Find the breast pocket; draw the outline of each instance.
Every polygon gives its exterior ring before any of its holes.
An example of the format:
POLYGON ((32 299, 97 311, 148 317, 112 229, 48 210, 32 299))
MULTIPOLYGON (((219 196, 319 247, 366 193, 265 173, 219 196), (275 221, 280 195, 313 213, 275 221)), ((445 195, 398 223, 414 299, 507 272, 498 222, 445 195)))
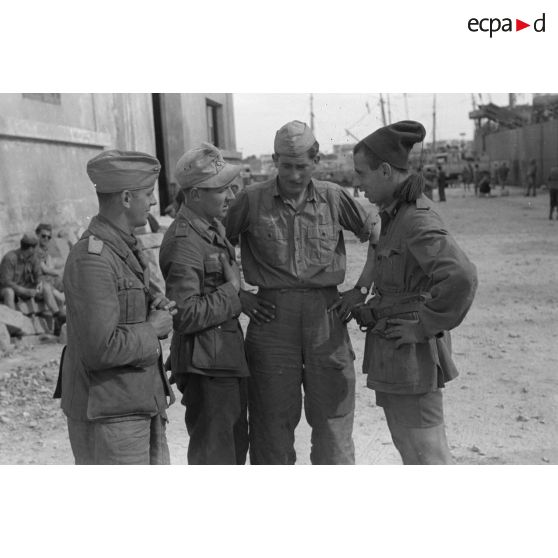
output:
POLYGON ((398 247, 391 247, 379 251, 377 255, 377 260, 378 270, 377 274, 378 278, 378 286, 382 291, 400 292, 404 290, 404 255, 402 249, 398 247))
POLYGON ((321 225, 315 225, 307 227, 306 241, 305 245, 306 257, 309 262, 322 265, 330 263, 333 258, 334 253, 338 240, 339 233, 332 224, 325 224, 321 225))
POLYGON ((125 277, 118 280, 118 297, 120 309, 119 318, 119 323, 126 324, 140 323, 145 321, 147 315, 146 296, 145 286, 137 280, 125 277))
POLYGON ((277 227, 272 225, 268 226, 264 226, 260 225, 255 229, 254 234, 257 240, 257 245, 261 258, 266 262, 272 265, 283 265, 287 263, 289 259, 287 233, 277 227))
POLYGON ((223 267, 221 262, 219 259, 219 253, 215 253, 207 256, 204 262, 204 287, 215 288, 224 283, 223 276, 223 267))

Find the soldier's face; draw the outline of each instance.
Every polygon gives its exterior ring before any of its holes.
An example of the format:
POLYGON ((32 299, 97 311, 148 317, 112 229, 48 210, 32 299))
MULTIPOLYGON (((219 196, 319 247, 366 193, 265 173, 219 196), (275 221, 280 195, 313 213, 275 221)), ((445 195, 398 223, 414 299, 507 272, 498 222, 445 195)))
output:
POLYGON ((41 229, 38 233, 39 244, 41 248, 45 249, 48 245, 52 237, 52 236, 51 232, 46 229, 41 229))
POLYGON ((386 169, 384 165, 380 165, 375 171, 370 168, 363 152, 359 151, 354 156, 354 166, 357 186, 365 195, 368 200, 381 208, 390 204, 393 200, 394 185, 390 178, 389 172, 386 175, 386 169))
POLYGON ((292 157, 283 155, 279 155, 273 160, 277 169, 281 191, 286 197, 293 197, 302 193, 311 181, 313 172, 315 171, 319 158, 310 159, 307 155, 296 157, 292 157))
POLYGON ((133 191, 131 191, 129 195, 127 212, 131 227, 146 226, 150 208, 157 203, 154 194, 154 187, 149 188, 133 191))
POLYGON ((199 206, 203 215, 207 220, 211 220, 215 218, 222 219, 226 216, 231 203, 235 196, 230 185, 219 188, 199 189, 199 206))

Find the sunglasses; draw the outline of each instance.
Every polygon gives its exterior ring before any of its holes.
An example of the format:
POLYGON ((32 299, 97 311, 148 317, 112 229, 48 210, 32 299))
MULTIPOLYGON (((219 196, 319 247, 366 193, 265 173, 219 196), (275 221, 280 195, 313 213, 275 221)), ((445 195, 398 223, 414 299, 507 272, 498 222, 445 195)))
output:
POLYGON ((45 234, 40 234, 41 238, 50 240, 52 237, 51 235, 45 234))

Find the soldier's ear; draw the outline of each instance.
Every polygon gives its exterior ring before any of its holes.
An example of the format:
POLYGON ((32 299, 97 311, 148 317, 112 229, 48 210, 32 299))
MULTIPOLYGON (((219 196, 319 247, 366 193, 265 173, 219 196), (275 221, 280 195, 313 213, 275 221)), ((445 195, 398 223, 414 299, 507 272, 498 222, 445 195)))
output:
POLYGON ((124 190, 123 192, 122 190, 120 197, 122 205, 126 208, 130 208, 130 201, 132 197, 131 192, 128 190, 124 190))
POLYGON ((198 188, 193 187, 193 188, 190 189, 190 199, 196 202, 200 200, 200 192, 198 188))
POLYGON ((386 162, 382 162, 381 165, 382 172, 383 176, 387 179, 391 177, 393 173, 393 170, 390 164, 386 162))

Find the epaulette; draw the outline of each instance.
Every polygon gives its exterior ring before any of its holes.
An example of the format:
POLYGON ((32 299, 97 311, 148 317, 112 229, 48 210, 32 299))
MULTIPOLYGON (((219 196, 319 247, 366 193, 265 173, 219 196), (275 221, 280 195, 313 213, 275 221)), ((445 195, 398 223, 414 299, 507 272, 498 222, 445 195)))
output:
POLYGON ((178 237, 184 237, 188 236, 190 226, 188 222, 180 220, 181 221, 177 221, 175 231, 175 236, 178 237))
POLYGON ((102 251, 103 247, 104 244, 102 240, 97 239, 95 236, 91 235, 90 237, 89 235, 88 248, 88 253, 100 255, 102 251))

